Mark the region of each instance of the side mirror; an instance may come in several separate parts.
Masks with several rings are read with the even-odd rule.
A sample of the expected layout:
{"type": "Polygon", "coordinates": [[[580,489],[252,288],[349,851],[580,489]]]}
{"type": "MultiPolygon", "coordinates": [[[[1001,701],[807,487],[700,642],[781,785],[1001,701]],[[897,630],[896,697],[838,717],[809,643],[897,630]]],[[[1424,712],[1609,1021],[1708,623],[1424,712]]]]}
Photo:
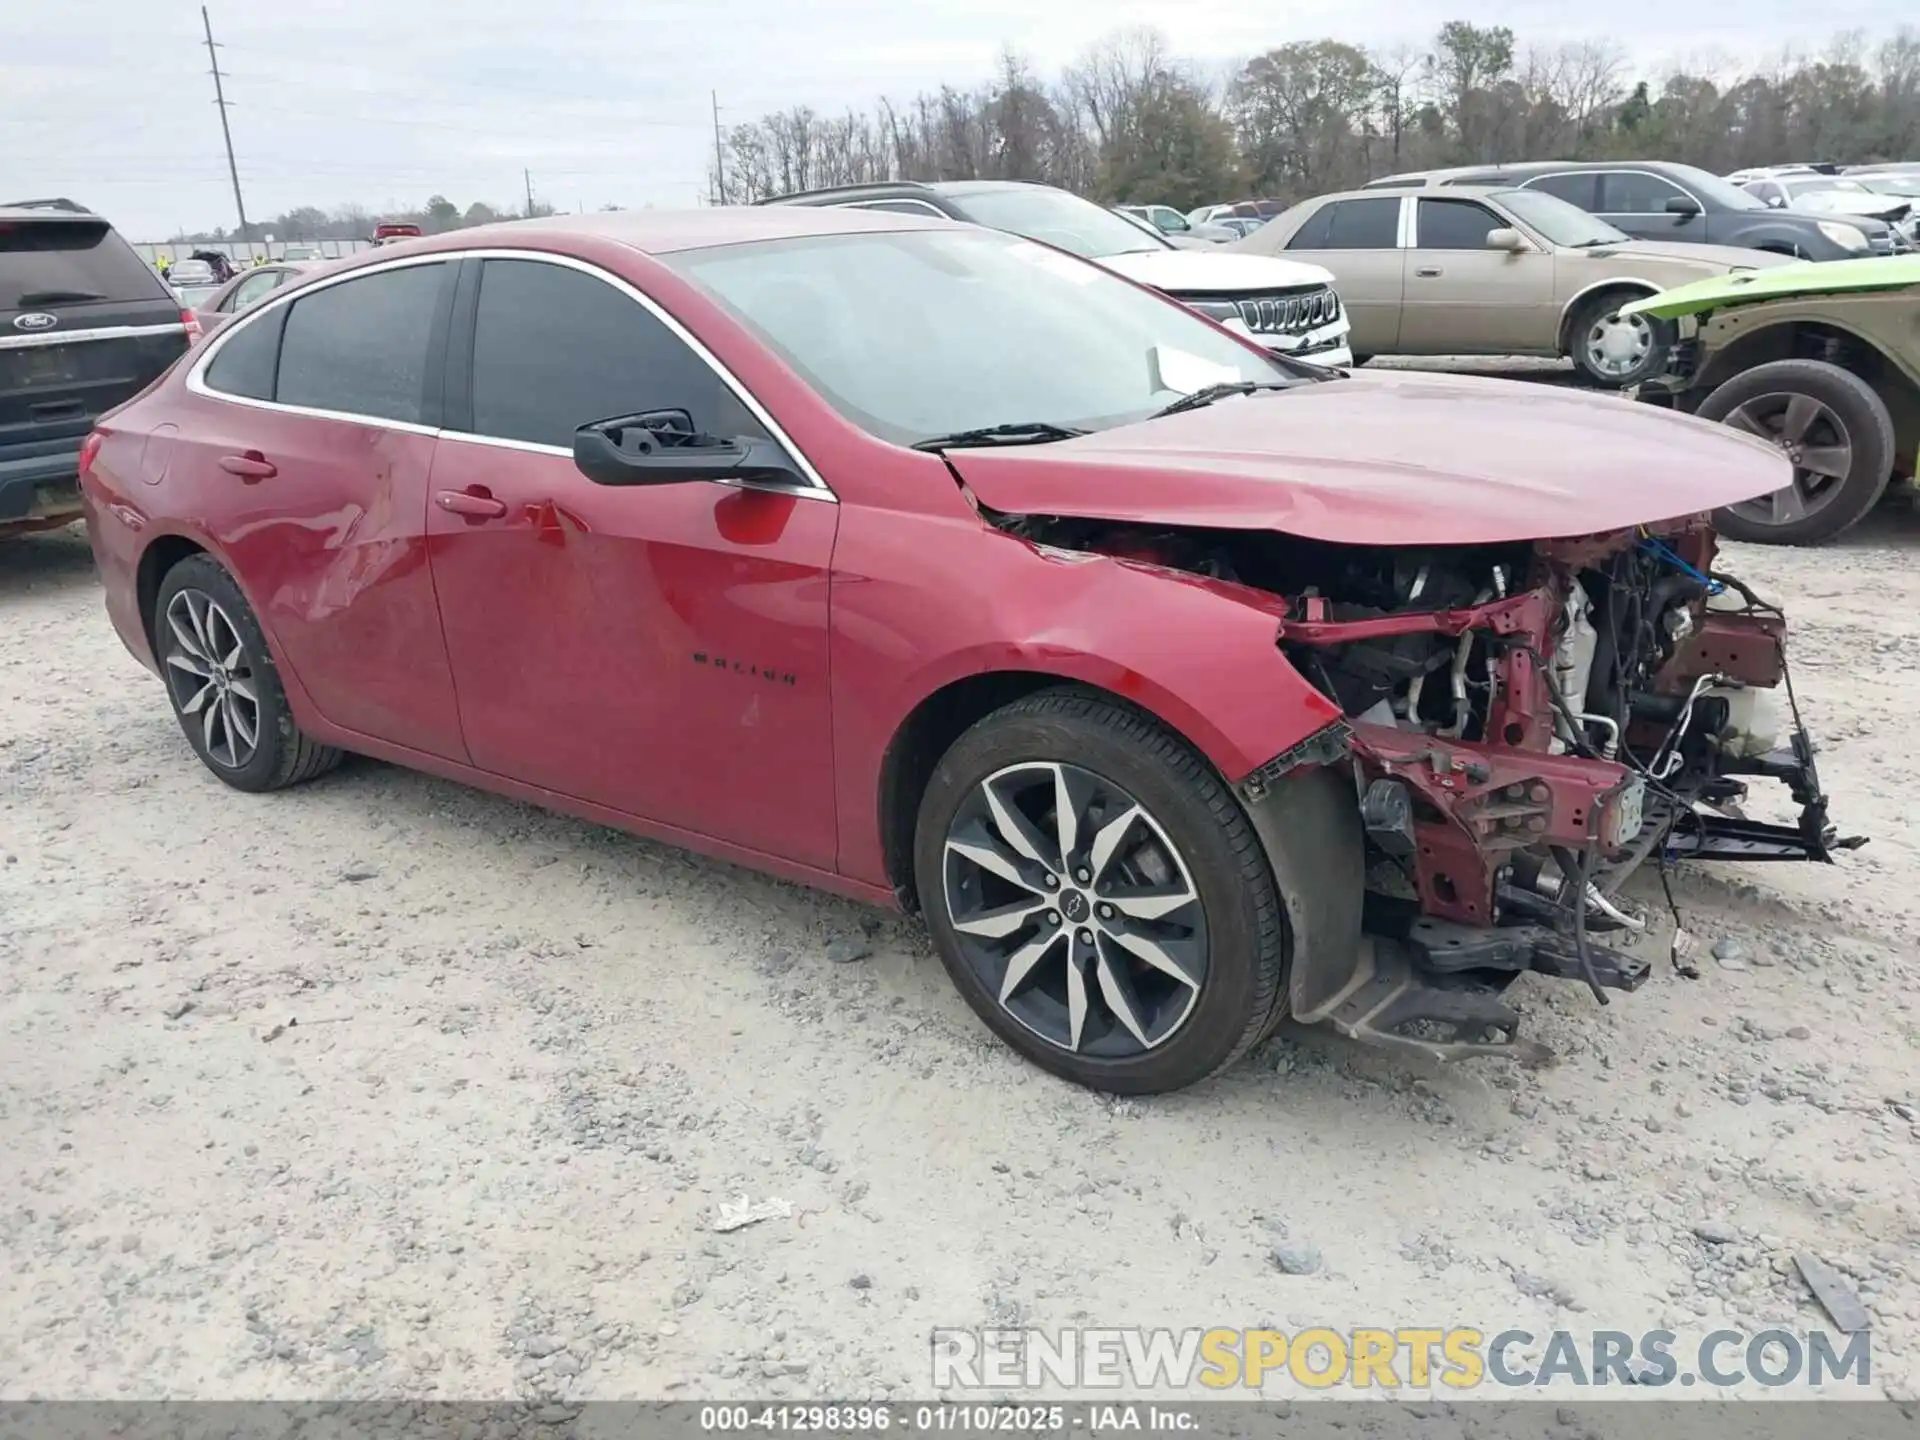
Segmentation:
{"type": "Polygon", "coordinates": [[[771,442],[751,437],[721,438],[693,431],[682,412],[653,412],[590,423],[577,429],[574,436],[574,463],[594,483],[612,486],[635,486],[710,481],[805,483],[785,454],[771,442]]]}
{"type": "Polygon", "coordinates": [[[1485,244],[1487,248],[1510,253],[1523,253],[1531,248],[1523,235],[1516,229],[1509,227],[1499,227],[1491,230],[1486,234],[1485,244]]]}
{"type": "Polygon", "coordinates": [[[1673,215],[1686,217],[1699,216],[1702,212],[1702,208],[1698,201],[1689,196],[1674,196],[1665,201],[1664,212],[1673,215]]]}

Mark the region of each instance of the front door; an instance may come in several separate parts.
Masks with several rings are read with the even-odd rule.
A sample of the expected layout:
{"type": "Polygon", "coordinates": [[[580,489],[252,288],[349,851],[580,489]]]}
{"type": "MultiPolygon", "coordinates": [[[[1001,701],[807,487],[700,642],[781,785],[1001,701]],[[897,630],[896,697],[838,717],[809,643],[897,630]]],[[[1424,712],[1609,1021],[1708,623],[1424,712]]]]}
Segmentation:
{"type": "Polygon", "coordinates": [[[1517,252],[1488,247],[1489,232],[1509,225],[1504,218],[1474,199],[1421,197],[1417,199],[1414,244],[1406,253],[1406,279],[1400,342],[1403,352],[1424,354],[1554,352],[1558,344],[1553,254],[1537,247],[1517,252]]]}
{"type": "Polygon", "coordinates": [[[574,429],[595,420],[657,412],[705,434],[768,436],[728,384],[648,308],[595,271],[531,257],[469,262],[472,303],[470,406],[456,397],[434,461],[429,549],[468,751],[481,769],[692,832],[829,869],[835,858],[827,655],[828,579],[839,508],[825,489],[758,489],[704,482],[609,488],[586,479],[570,458],[574,429]]]}

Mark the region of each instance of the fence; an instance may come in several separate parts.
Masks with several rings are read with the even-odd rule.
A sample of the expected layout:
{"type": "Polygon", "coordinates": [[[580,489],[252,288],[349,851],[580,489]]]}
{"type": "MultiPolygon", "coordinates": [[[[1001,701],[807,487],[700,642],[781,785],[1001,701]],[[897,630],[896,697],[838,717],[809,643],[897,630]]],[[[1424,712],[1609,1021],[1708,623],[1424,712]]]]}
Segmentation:
{"type": "Polygon", "coordinates": [[[371,241],[363,239],[306,241],[283,241],[277,239],[271,242],[135,242],[132,247],[147,264],[154,265],[162,253],[174,261],[185,259],[197,250],[224,253],[237,267],[244,268],[258,256],[273,260],[283,259],[288,247],[312,247],[324,259],[337,259],[371,247],[371,241]]]}

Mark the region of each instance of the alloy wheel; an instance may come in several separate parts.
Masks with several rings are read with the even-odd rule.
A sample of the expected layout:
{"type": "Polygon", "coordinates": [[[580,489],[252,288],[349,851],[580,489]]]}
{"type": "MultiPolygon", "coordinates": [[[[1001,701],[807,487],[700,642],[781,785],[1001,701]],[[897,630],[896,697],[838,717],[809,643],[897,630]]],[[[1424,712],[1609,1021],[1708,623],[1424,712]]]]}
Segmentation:
{"type": "Polygon", "coordinates": [[[960,952],[983,986],[1015,1021],[1059,1049],[1090,1058],[1125,1059],[1159,1047],[1187,1021],[1206,981],[1209,955],[1205,912],[1190,869],[1163,827],[1133,795],[1103,776],[1069,763],[1029,762],[1001,769],[978,784],[959,805],[943,847],[945,900],[960,952]]]}
{"type": "Polygon", "coordinates": [[[1644,316],[1623,317],[1616,314],[1599,318],[1589,329],[1586,339],[1586,354],[1589,367],[1596,373],[1613,379],[1632,374],[1645,364],[1654,346],[1654,336],[1651,324],[1644,316]]]}
{"type": "Polygon", "coordinates": [[[1758,524],[1787,525],[1822,510],[1840,494],[1854,462],[1852,436],[1836,411],[1809,394],[1780,392],[1753,397],[1727,414],[1723,422],[1776,444],[1794,466],[1792,483],[1770,494],[1728,507],[1735,513],[1758,524]]]}
{"type": "Polygon", "coordinates": [[[204,592],[190,588],[177,591],[166,608],[165,674],[173,702],[182,716],[198,723],[203,750],[211,762],[228,769],[240,769],[254,757],[260,737],[260,702],[251,658],[231,618],[218,602],[204,592]]]}

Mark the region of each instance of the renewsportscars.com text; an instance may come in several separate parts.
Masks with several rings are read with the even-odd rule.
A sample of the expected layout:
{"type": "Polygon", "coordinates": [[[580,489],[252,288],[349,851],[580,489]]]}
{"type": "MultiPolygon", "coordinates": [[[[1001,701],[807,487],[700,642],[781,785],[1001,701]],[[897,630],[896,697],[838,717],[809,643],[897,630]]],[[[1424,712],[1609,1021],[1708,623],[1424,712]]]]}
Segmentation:
{"type": "Polygon", "coordinates": [[[1167,1330],[1092,1328],[1058,1330],[936,1329],[932,1336],[932,1382],[939,1389],[1008,1391],[1021,1389],[1252,1390],[1284,1382],[1315,1389],[1389,1390],[1438,1386],[1461,1392],[1490,1386],[1533,1390],[1619,1386],[1690,1388],[1868,1386],[1872,1382],[1869,1334],[1719,1330],[1685,1341],[1673,1331],[1484,1331],[1468,1327],[1335,1329],[1316,1327],[1290,1332],[1268,1329],[1167,1330]]]}

